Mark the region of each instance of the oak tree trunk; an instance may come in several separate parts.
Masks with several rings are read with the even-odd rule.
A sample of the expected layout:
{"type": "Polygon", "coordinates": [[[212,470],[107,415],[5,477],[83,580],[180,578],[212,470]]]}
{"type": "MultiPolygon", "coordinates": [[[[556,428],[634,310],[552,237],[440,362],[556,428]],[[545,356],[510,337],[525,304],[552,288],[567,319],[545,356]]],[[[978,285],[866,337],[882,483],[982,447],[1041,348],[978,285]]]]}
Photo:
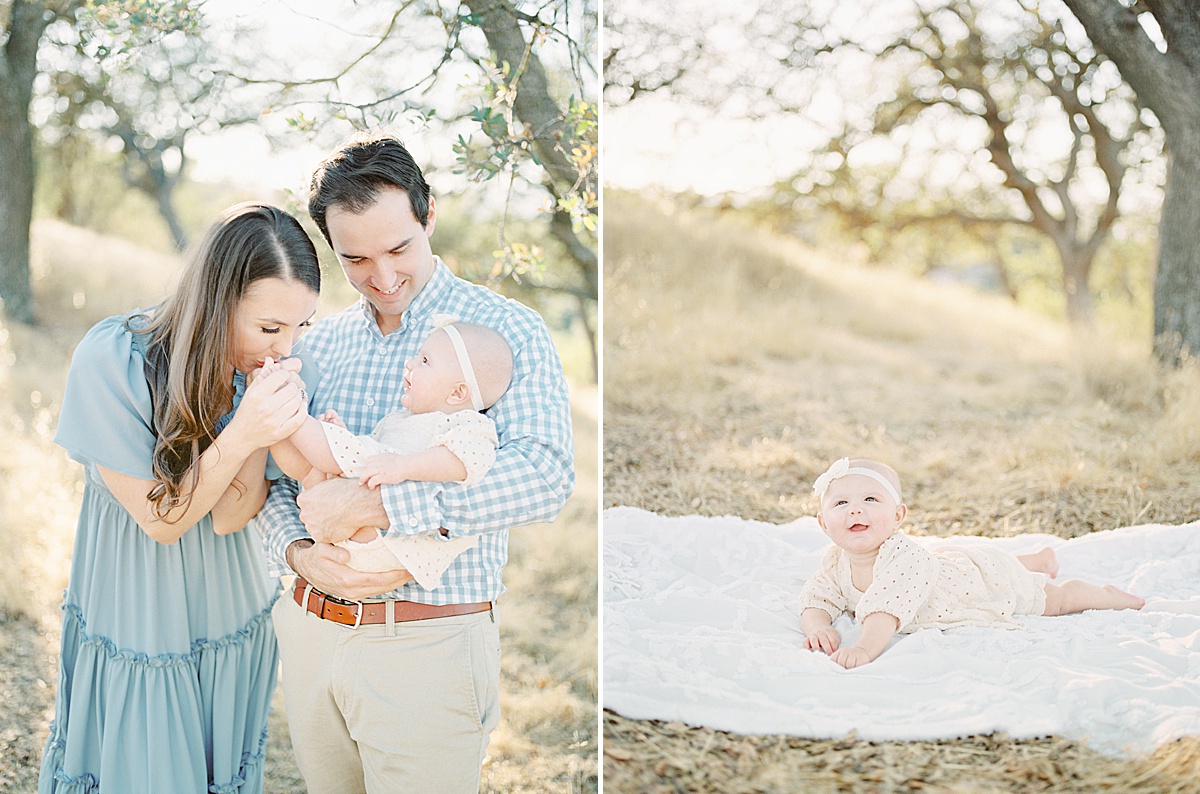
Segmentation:
{"type": "Polygon", "coordinates": [[[1074,328],[1087,328],[1095,323],[1095,309],[1090,284],[1090,272],[1095,255],[1086,250],[1079,250],[1077,246],[1059,250],[1063,277],[1063,287],[1066,298],[1066,308],[1068,321],[1074,328]]]}
{"type": "Polygon", "coordinates": [[[1161,361],[1176,366],[1183,358],[1200,356],[1200,245],[1196,244],[1200,223],[1200,89],[1200,9],[1193,0],[1154,0],[1133,6],[1114,0],[1064,0],[1096,46],[1117,65],[1124,79],[1134,88],[1142,105],[1152,110],[1164,129],[1169,162],[1166,190],[1159,230],[1159,253],[1154,292],[1154,343],[1161,361]],[[1147,35],[1138,16],[1147,12],[1154,17],[1165,49],[1147,35]]]}
{"type": "Polygon", "coordinates": [[[1159,359],[1171,364],[1178,364],[1182,355],[1200,356],[1200,240],[1197,235],[1200,231],[1200,117],[1195,128],[1189,135],[1175,135],[1168,143],[1169,170],[1159,230],[1159,258],[1154,290],[1154,333],[1159,359]]]}
{"type": "Polygon", "coordinates": [[[34,180],[33,134],[29,115],[34,79],[37,73],[36,60],[38,42],[51,16],[40,3],[14,0],[10,12],[8,38],[0,55],[0,299],[9,318],[25,323],[34,322],[33,300],[30,279],[30,226],[32,219],[34,180]]]}

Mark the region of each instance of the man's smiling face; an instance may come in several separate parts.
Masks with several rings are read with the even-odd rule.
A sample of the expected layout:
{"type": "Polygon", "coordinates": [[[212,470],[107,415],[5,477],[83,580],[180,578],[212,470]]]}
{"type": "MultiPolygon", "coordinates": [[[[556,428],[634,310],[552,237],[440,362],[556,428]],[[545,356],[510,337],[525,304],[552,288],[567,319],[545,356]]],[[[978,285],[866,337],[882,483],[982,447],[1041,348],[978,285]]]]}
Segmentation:
{"type": "Polygon", "coordinates": [[[373,307],[381,332],[386,335],[400,327],[403,313],[432,277],[435,266],[429,241],[435,226],[435,209],[432,197],[426,226],[422,226],[414,214],[407,192],[397,188],[381,189],[376,202],[359,214],[338,205],[329,206],[326,217],[331,244],[349,282],[373,307]]]}

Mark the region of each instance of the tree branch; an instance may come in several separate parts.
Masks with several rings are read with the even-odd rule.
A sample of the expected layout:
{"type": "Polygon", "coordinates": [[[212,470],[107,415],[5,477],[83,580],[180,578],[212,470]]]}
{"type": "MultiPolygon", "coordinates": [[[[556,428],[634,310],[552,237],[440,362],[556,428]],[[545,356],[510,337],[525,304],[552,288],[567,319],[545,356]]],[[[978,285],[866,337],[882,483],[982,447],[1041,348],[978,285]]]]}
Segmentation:
{"type": "MultiPolygon", "coordinates": [[[[1175,97],[1200,96],[1200,77],[1185,57],[1174,50],[1161,53],[1138,23],[1136,10],[1110,0],[1064,0],[1065,4],[1085,27],[1092,42],[1116,64],[1122,76],[1133,88],[1143,106],[1152,108],[1168,133],[1184,125],[1187,119],[1177,118],[1172,109],[1176,106],[1175,97]]],[[[1168,41],[1179,34],[1173,29],[1163,29],[1168,41]]],[[[1167,24],[1175,17],[1167,16],[1167,24]]]]}

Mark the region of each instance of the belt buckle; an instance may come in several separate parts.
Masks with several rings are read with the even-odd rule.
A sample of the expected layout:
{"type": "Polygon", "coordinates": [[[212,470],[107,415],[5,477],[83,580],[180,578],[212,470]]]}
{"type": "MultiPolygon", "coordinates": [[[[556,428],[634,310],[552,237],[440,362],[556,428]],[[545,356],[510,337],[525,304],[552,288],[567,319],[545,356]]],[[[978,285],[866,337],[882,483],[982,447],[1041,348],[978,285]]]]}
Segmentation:
{"type": "Polygon", "coordinates": [[[356,608],[355,611],[355,621],[352,628],[356,629],[360,627],[364,611],[365,611],[363,602],[359,601],[352,602],[356,608]]]}

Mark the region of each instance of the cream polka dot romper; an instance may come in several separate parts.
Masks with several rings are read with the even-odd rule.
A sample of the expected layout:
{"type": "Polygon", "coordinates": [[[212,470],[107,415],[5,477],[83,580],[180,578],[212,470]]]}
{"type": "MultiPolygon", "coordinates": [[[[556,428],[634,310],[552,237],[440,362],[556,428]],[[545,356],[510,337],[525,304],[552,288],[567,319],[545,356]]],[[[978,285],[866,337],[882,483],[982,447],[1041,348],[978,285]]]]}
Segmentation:
{"type": "Polygon", "coordinates": [[[850,560],[843,550],[834,545],[822,560],[821,568],[806,584],[800,595],[800,612],[809,607],[823,609],[834,619],[848,611],[859,621],[874,612],[888,613],[899,619],[899,633],[908,633],[925,628],[943,628],[966,625],[1022,628],[1012,616],[1044,614],[1046,575],[1029,571],[1012,554],[991,546],[946,547],[929,550],[898,531],[881,545],[873,570],[873,581],[864,593],[852,585],[850,560]]]}
{"type": "MultiPolygon", "coordinates": [[[[366,458],[383,453],[408,454],[437,446],[446,446],[463,464],[468,475],[462,483],[451,483],[447,487],[470,486],[480,481],[495,462],[498,439],[494,422],[479,412],[467,411],[413,414],[406,410],[399,410],[384,417],[368,436],[356,436],[345,429],[328,423],[321,423],[331,450],[345,477],[358,478],[366,458]]],[[[422,587],[432,590],[438,586],[443,572],[461,552],[477,544],[477,537],[443,538],[435,533],[419,535],[383,534],[377,530],[376,538],[366,544],[349,540],[336,544],[350,551],[350,567],[363,571],[382,571],[405,567],[422,587]]]]}

